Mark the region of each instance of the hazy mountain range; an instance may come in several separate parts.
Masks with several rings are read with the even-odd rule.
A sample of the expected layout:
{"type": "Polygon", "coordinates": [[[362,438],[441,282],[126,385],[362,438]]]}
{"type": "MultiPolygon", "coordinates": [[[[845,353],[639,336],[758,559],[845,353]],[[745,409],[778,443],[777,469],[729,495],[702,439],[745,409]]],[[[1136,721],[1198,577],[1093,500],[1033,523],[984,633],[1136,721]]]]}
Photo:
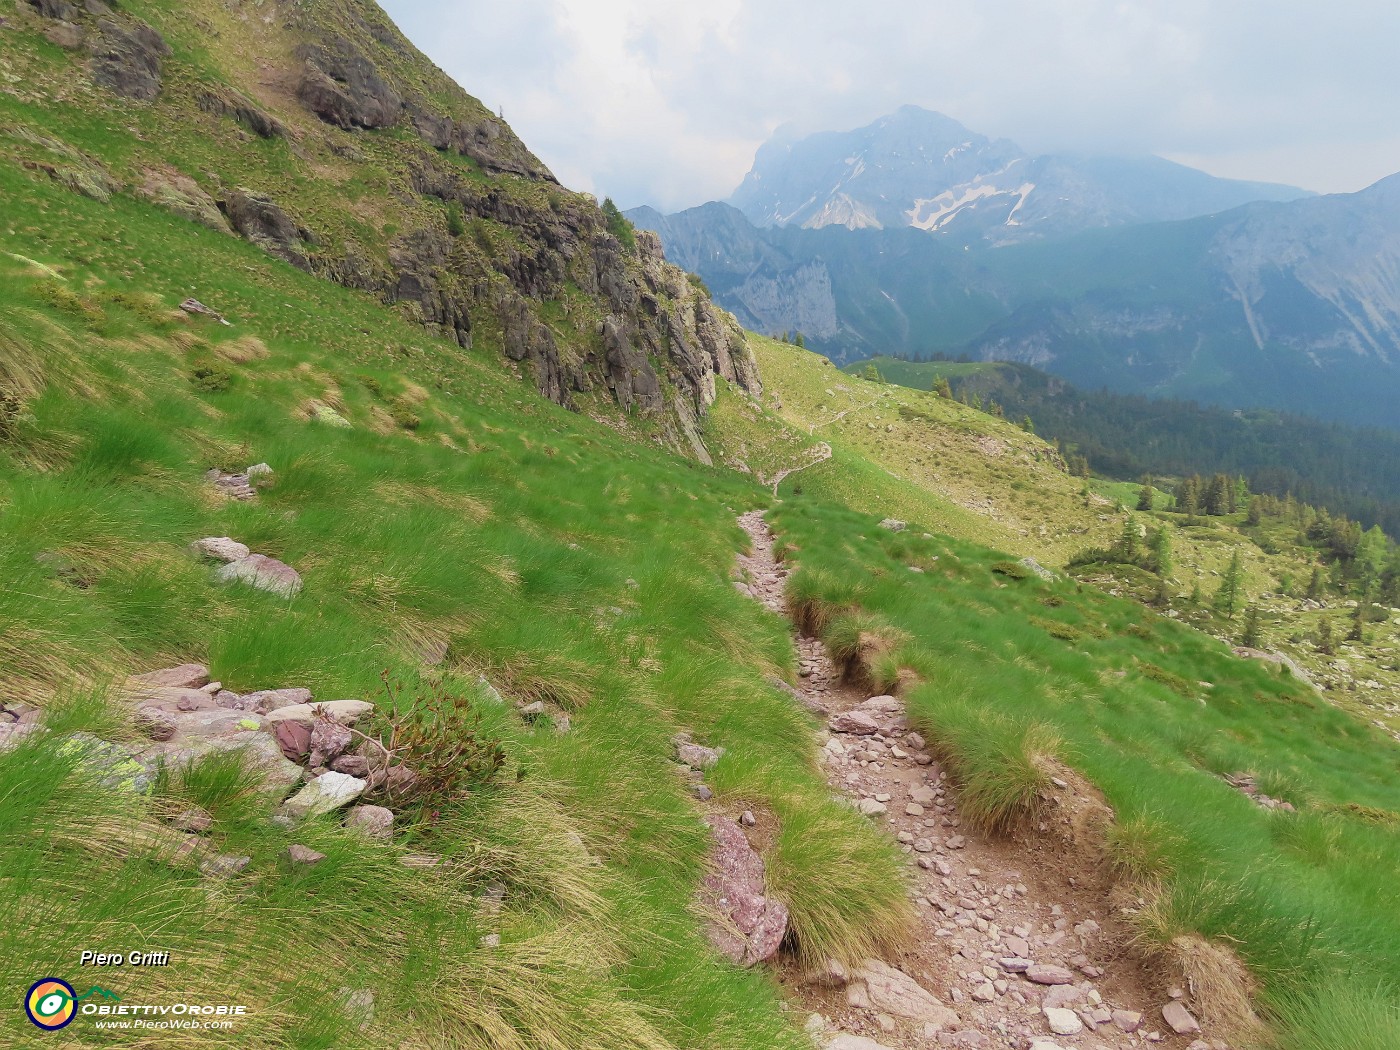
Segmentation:
{"type": "Polygon", "coordinates": [[[1285,187],[1223,180],[1156,158],[1029,157],[1010,143],[977,136],[945,117],[908,107],[860,131],[766,144],[730,204],[713,203],[666,217],[644,207],[628,214],[636,225],[658,232],[672,261],[698,274],[745,325],[764,332],[801,331],[812,345],[841,362],[878,354],[954,353],[1034,364],[1085,386],[1181,397],[1234,407],[1278,407],[1343,421],[1400,426],[1400,175],[1353,194],[1313,196],[1285,187]]]}
{"type": "Polygon", "coordinates": [[[1261,200],[1293,200],[1310,194],[1292,187],[1221,179],[1157,157],[1098,157],[1057,154],[1033,156],[1006,139],[992,140],[941,114],[907,105],[868,126],[847,132],[825,132],[792,141],[780,133],[758,150],[752,170],[728,201],[758,226],[877,228],[913,227],[957,238],[983,237],[998,244],[1106,226],[1190,218],[1261,200]]]}

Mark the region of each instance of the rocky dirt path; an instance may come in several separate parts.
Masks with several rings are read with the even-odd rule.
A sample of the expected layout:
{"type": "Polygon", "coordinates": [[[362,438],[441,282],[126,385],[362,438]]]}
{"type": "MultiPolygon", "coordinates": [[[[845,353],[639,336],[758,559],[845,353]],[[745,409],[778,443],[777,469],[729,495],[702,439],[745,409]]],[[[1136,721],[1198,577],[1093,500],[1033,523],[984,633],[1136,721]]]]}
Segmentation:
{"type": "MultiPolygon", "coordinates": [[[[797,637],[800,673],[796,699],[828,721],[822,757],[830,785],[896,838],[909,859],[910,892],[919,916],[917,929],[900,958],[868,962],[852,974],[835,965],[817,981],[797,975],[785,981],[795,1005],[809,1012],[808,1029],[827,1050],[906,1050],[943,1046],[1024,1050],[1116,1050],[1159,1045],[1179,1050],[1222,1050],[1227,1044],[1202,1037],[1176,990],[1156,982],[1124,953],[1098,860],[1074,845],[1074,830],[1103,805],[1073,773],[1063,769],[1045,821],[1030,840],[983,836],[964,826],[958,815],[956,792],[904,717],[903,703],[893,697],[869,697],[846,686],[817,638],[797,637]]],[[[739,556],[739,588],[784,616],[787,569],[774,557],[774,540],[759,511],[738,519],[752,542],[752,553],[739,556]]]]}

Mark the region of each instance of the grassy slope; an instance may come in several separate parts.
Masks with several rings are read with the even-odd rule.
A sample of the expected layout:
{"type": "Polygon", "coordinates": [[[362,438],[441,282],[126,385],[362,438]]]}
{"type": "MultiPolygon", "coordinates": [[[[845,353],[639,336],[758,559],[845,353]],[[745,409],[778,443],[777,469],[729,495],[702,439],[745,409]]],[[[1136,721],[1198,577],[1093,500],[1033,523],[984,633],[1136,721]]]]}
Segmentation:
{"type": "MultiPolygon", "coordinates": [[[[72,973],[79,947],[172,949],[178,966],[128,979],[121,992],[239,998],[258,1010],[248,1041],[273,1046],[797,1047],[768,980],[721,965],[702,944],[689,904],[706,838],[668,758],[675,729],[730,748],[710,777],[724,809],[756,808],[777,819],[769,877],[792,908],[802,951],[854,954],[898,925],[903,903],[896,861],[826,789],[811,765],[812,725],[763,679],[791,669],[785,631],[729,587],[735,511],[767,499],[749,480],[693,466],[541,402],[485,355],[432,340],[371,301],[301,275],[245,245],[121,196],[101,205],[16,167],[17,146],[0,161],[1,249],[59,269],[63,281],[0,255],[0,371],[25,404],[0,450],[0,694],[46,705],[53,737],[0,758],[0,952],[17,974],[72,973]],[[215,843],[255,858],[249,877],[227,886],[196,878],[129,844],[151,815],[144,800],[97,787],[56,738],[75,728],[131,732],[100,694],[117,674],[181,659],[203,659],[235,690],[305,683],[324,695],[375,695],[382,667],[416,683],[420,645],[449,643],[442,684],[474,696],[482,672],[512,697],[545,699],[574,718],[568,735],[483,707],[510,754],[506,778],[388,847],[352,842],[329,821],[296,833],[331,859],[299,880],[275,873],[288,834],[262,820],[271,803],[234,790],[218,768],[178,790],[216,813],[215,843]],[[301,568],[308,590],[291,604],[219,587],[183,551],[193,537],[230,533],[301,568]],[[205,467],[275,466],[278,483],[252,505],[221,503],[198,480],[205,467]],[[396,862],[407,848],[458,857],[451,875],[413,873],[396,862]],[[234,318],[231,331],[171,312],[190,293],[234,318]],[[340,431],[304,418],[310,398],[336,405],[355,425],[340,431]],[[196,365],[228,373],[228,391],[201,394],[188,380],[196,365]],[[475,899],[493,881],[508,887],[502,918],[484,916],[475,899]],[[377,1009],[368,1022],[337,994],[340,988],[372,989],[377,1009]],[[423,423],[407,433],[390,416],[406,400],[423,423]],[[486,929],[503,934],[497,952],[477,944],[486,929]]],[[[1047,722],[1066,743],[1062,754],[1107,790],[1133,840],[1176,872],[1155,929],[1235,936],[1274,992],[1303,988],[1295,1015],[1332,1017],[1344,988],[1388,990],[1357,1009],[1370,1030],[1344,1046],[1395,1035],[1373,1011],[1393,994],[1397,917],[1379,873],[1396,868],[1396,830],[1327,807],[1351,803],[1396,812],[1394,748],[1363,726],[1185,628],[1157,619],[1139,636],[1140,607],[1072,587],[1003,580],[985,571],[1000,556],[958,541],[887,537],[842,502],[1050,561],[1117,535],[1123,518],[1082,499],[1039,442],[1010,426],[931,397],[846,379],[799,350],[759,341],[775,411],[758,415],[725,398],[711,432],[721,451],[767,474],[824,439],[835,458],[789,479],[779,523],[803,549],[804,585],[816,599],[856,601],[911,633],[905,660],[930,683],[913,701],[957,768],[1017,786],[1002,767],[1031,722],[1047,722]],[[1266,816],[1203,771],[1256,770],[1269,790],[1305,805],[1297,820],[1266,816]]],[[[128,135],[106,115],[70,106],[64,133],[121,168],[128,135]]],[[[212,145],[151,124],[133,107],[134,130],[194,162],[212,145]]],[[[373,204],[383,186],[346,177],[327,183],[373,204]]],[[[161,4],[135,5],[190,49],[161,4]]],[[[373,246],[390,234],[372,207],[361,234],[373,246]]],[[[7,1013],[5,1041],[31,1038],[7,1013]]],[[[41,48],[36,59],[53,73],[63,56],[41,48]]],[[[1314,1048],[1296,1024],[1288,1050],[1314,1048]]]]}
{"type": "MultiPolygon", "coordinates": [[[[215,994],[250,1003],[258,1015],[244,1038],[269,1047],[352,1045],[758,1047],[797,1045],[763,976],[723,966],[702,942],[689,904],[708,839],[671,759],[670,735],[683,727],[731,751],[710,778],[723,808],[771,812],[783,830],[776,838],[769,877],[789,901],[805,951],[858,954],[904,915],[897,863],[854,813],[831,802],[812,764],[812,724],[763,678],[792,670],[785,630],[727,583],[739,536],[732,513],[765,497],[737,475],[695,466],[541,401],[486,355],[434,340],[371,301],[300,273],[247,246],[121,197],[102,205],[0,163],[0,188],[17,208],[0,237],[0,373],[24,404],[0,450],[0,696],[47,705],[56,731],[86,728],[131,737],[127,718],[100,697],[119,674],[199,659],[233,690],[304,684],[323,696],[377,696],[381,668],[418,687],[420,646],[448,642],[443,686],[473,696],[481,672],[511,698],[543,698],[574,717],[567,736],[485,706],[488,728],[507,742],[507,778],[388,847],[360,845],[328,822],[294,834],[333,858],[299,881],[276,873],[290,834],[265,822],[269,799],[216,800],[216,847],[253,856],[252,875],[234,890],[196,878],[130,847],[130,827],[150,819],[145,800],[95,788],[55,731],[47,742],[0,756],[1,953],[12,976],[75,973],[79,947],[171,949],[175,966],[123,976],[122,994],[215,994]],[[291,604],[248,590],[219,588],[183,548],[197,536],[228,534],[297,566],[307,590],[291,604]],[[268,461],[277,480],[254,504],[222,502],[200,481],[203,470],[268,461]],[[406,849],[464,857],[459,876],[408,872],[396,862],[406,849]],[[339,987],[372,989],[378,1006],[368,1027],[332,994],[339,987]],[[231,316],[232,329],[172,310],[190,292],[231,316]],[[474,899],[492,881],[508,887],[499,924],[480,914],[474,899]],[[342,430],[306,419],[312,398],[336,406],[354,425],[342,430]],[[189,378],[199,364],[229,375],[228,390],[202,394],[189,378]],[[414,433],[393,423],[394,399],[422,419],[414,433]],[[504,935],[496,953],[476,945],[487,928],[504,935]],[[61,279],[13,256],[38,259],[61,279]]],[[[6,1013],[2,1041],[14,1046],[31,1036],[23,1017],[6,1013]]]]}
{"type": "MultiPolygon", "coordinates": [[[[125,208],[153,174],[187,176],[208,196],[220,199],[228,189],[243,187],[274,200],[296,225],[314,236],[306,252],[353,256],[364,270],[386,270],[392,244],[417,232],[448,232],[452,225],[447,204],[418,191],[415,173],[421,168],[450,170],[481,187],[506,210],[539,217],[572,207],[595,208],[590,199],[547,181],[489,174],[472,158],[430,148],[405,125],[373,132],[346,132],[321,122],[293,98],[293,50],[302,37],[288,29],[299,17],[370,48],[364,17],[389,21],[374,5],[354,0],[318,0],[292,15],[253,17],[235,6],[190,4],[187,0],[129,0],[121,9],[160,30],[174,54],[164,62],[162,94],[156,104],[131,104],[94,85],[81,69],[81,58],[50,43],[36,30],[46,23],[25,10],[25,25],[11,30],[0,63],[13,89],[0,92],[0,152],[16,161],[54,166],[62,175],[129,189],[114,196],[114,207],[125,208]],[[287,127],[286,137],[259,139],[230,118],[204,113],[197,101],[202,92],[229,93],[231,88],[277,116],[287,127]]],[[[476,217],[451,241],[452,269],[481,284],[472,315],[472,345],[500,354],[503,340],[490,293],[511,294],[504,271],[540,249],[505,222],[476,217]]],[[[16,232],[31,245],[46,243],[50,236],[71,237],[76,256],[101,266],[112,279],[137,278],[160,292],[201,295],[203,274],[172,259],[134,260],[133,242],[54,228],[41,214],[16,232]]],[[[598,326],[608,308],[579,284],[590,251],[572,259],[553,299],[525,302],[554,333],[568,360],[599,350],[598,326]]],[[[386,47],[373,52],[382,69],[467,125],[493,115],[416,52],[386,47]]],[[[596,381],[592,390],[577,393],[575,404],[585,412],[617,413],[611,393],[596,381]]],[[[151,220],[182,227],[184,218],[159,212],[151,220]]],[[[421,311],[414,302],[401,308],[411,317],[421,311]]],[[[513,131],[499,124],[501,135],[513,141],[513,131]]]]}
{"type": "Polygon", "coordinates": [[[1221,644],[1124,601],[1076,585],[996,574],[994,553],[963,542],[880,530],[869,515],[840,511],[805,495],[782,504],[774,518],[800,569],[790,585],[826,628],[828,646],[842,648],[852,626],[905,639],[881,659],[876,673],[891,679],[900,666],[914,670],[924,683],[911,692],[911,713],[943,751],[971,797],[970,814],[997,824],[1032,806],[1044,778],[1037,756],[1056,753],[1091,777],[1117,811],[1110,853],[1148,902],[1132,915],[1148,948],[1166,948],[1177,936],[1198,933],[1234,944],[1262,980],[1287,1048],[1331,1046],[1370,1050],[1399,1045],[1400,915],[1393,904],[1392,873],[1400,862],[1400,771],[1393,742],[1274,671],[1234,659],[1221,644]],[[1255,773],[1266,790],[1299,806],[1299,814],[1269,813],[1214,776],[1244,770],[1255,773]]]}
{"type": "Polygon", "coordinates": [[[1053,450],[1035,437],[984,414],[917,390],[873,383],[845,375],[819,355],[755,335],[750,339],[766,380],[765,406],[800,434],[832,444],[833,461],[803,472],[787,483],[802,490],[962,536],[978,536],[986,543],[1058,564],[1089,543],[1109,542],[1121,526],[1100,518],[1110,507],[1084,508],[1078,496],[1082,485],[1059,469],[1053,450]]]}
{"type": "MultiPolygon", "coordinates": [[[[272,874],[287,834],[262,823],[254,800],[215,801],[217,843],[254,856],[256,873],[233,894],[125,848],[108,831],[144,818],[142,802],[95,789],[71,756],[47,744],[0,758],[4,879],[34,889],[5,899],[4,952],[27,972],[68,970],[75,945],[149,938],[187,961],[141,989],[235,994],[259,1008],[266,1045],[313,1046],[412,1038],[440,1044],[599,1046],[600,1032],[618,1033],[619,1045],[760,1047],[792,1040],[765,979],[718,965],[701,945],[688,904],[705,837],[668,762],[670,733],[684,726],[731,751],[710,777],[725,807],[756,806],[778,817],[771,873],[814,953],[893,928],[900,914],[898,868],[847,809],[831,804],[809,762],[811,725],[762,679],[791,669],[783,630],[727,586],[736,510],[766,498],[746,480],[679,461],[539,401],[484,357],[429,340],[367,301],[130,201],[101,205],[0,166],[0,176],[36,219],[0,234],[0,248],[58,268],[62,282],[10,258],[3,281],[5,374],[31,391],[0,466],[6,683],[28,698],[50,691],[57,730],[109,721],[99,705],[55,701],[92,692],[110,675],[177,659],[204,658],[233,689],[304,683],[325,694],[373,695],[381,666],[414,680],[420,643],[449,641],[448,686],[466,691],[483,671],[511,695],[546,698],[575,716],[566,737],[487,711],[523,778],[484,792],[394,847],[365,848],[328,824],[300,834],[336,862],[307,884],[272,874]],[[232,533],[300,567],[309,585],[292,605],[213,586],[182,546],[205,533],[232,533]],[[269,460],[278,480],[253,506],[211,500],[201,470],[269,460]],[[481,951],[475,896],[491,880],[508,886],[501,957],[481,951]],[[170,311],[189,269],[201,272],[200,293],[238,321],[231,331],[170,311]],[[395,858],[405,847],[470,857],[459,881],[404,872],[395,858]],[[339,1002],[310,1004],[327,987],[373,988],[378,1006],[370,1027],[339,1002]],[[356,425],[344,431],[305,421],[309,398],[335,403],[356,425]],[[231,374],[229,391],[201,395],[187,376],[203,360],[231,374]],[[423,424],[408,434],[389,419],[385,395],[411,399],[423,424]],[[78,591],[33,555],[55,551],[90,587],[78,591]],[[74,903],[55,916],[45,903],[58,894],[74,903]]],[[[921,508],[946,514],[942,529],[976,527],[983,519],[862,458],[864,420],[801,431],[850,405],[894,426],[898,405],[934,412],[867,387],[768,358],[782,417],[728,404],[715,419],[716,436],[774,460],[830,439],[838,459],[793,477],[778,522],[826,575],[800,585],[858,602],[909,631],[914,642],[897,656],[935,686],[914,701],[955,764],[997,777],[999,754],[978,754],[977,740],[1016,742],[1028,721],[1052,723],[1067,757],[1106,789],[1125,823],[1177,872],[1155,929],[1234,936],[1274,990],[1321,987],[1357,968],[1370,980],[1395,981],[1386,952],[1398,921],[1375,874],[1395,865],[1396,831],[1326,807],[1351,803],[1396,812],[1394,750],[1356,722],[1185,628],[1158,620],[1139,638],[1140,607],[1061,584],[1056,607],[1033,581],[1000,582],[985,571],[998,555],[957,541],[916,539],[921,508]],[[1305,810],[1295,823],[1264,815],[1204,772],[1246,768],[1305,810]],[[872,518],[832,508],[844,490],[863,506],[910,517],[913,536],[870,540],[872,518]],[[926,575],[900,574],[896,558],[920,563],[926,575]]],[[[921,454],[960,458],[968,442],[991,435],[1034,462],[1035,439],[951,405],[921,454]]],[[[958,484],[993,486],[997,470],[973,462],[958,484]]]]}
{"type": "MultiPolygon", "coordinates": [[[[1222,638],[1238,637],[1241,619],[1226,620],[1207,607],[1236,552],[1242,558],[1244,601],[1256,601],[1261,608],[1263,648],[1287,652],[1341,705],[1400,732],[1400,661],[1400,609],[1369,629],[1364,643],[1342,643],[1350,626],[1346,606],[1319,609],[1300,597],[1318,562],[1317,551],[1301,543],[1295,529],[1269,519],[1259,528],[1245,528],[1245,513],[1188,522],[1184,516],[1168,512],[1169,496],[1158,490],[1153,515],[1135,513],[1140,484],[1094,477],[1087,483],[1094,499],[1086,501],[1077,485],[1048,485],[1043,475],[1021,475],[1010,482],[1017,494],[1029,484],[1042,498],[1037,511],[1074,537],[1044,553],[1035,536],[997,535],[996,544],[1009,551],[1045,557],[1054,564],[1087,547],[1111,545],[1131,512],[1142,525],[1171,528],[1173,610],[1187,621],[1222,638]],[[1313,642],[1322,619],[1328,619],[1339,642],[1335,656],[1320,654],[1313,642]],[[1198,607],[1185,599],[1198,589],[1208,605],[1198,607]]],[[[876,362],[884,379],[901,387],[897,396],[902,403],[912,396],[974,433],[991,431],[1011,442],[1023,440],[1018,429],[982,413],[926,395],[936,374],[965,375],[997,366],[993,363],[907,362],[882,357],[876,362]]],[[[939,442],[939,476],[910,469],[922,450],[910,447],[910,436],[898,429],[866,448],[867,457],[940,492],[947,488],[943,476],[966,476],[996,492],[976,445],[945,440],[939,442]]],[[[1106,589],[1147,599],[1156,587],[1152,581],[1099,566],[1080,573],[1106,589]]],[[[935,518],[952,535],[986,542],[988,525],[935,518]]],[[[842,381],[858,404],[870,400],[876,387],[852,375],[842,381]]],[[[778,369],[769,394],[780,397],[797,384],[793,373],[778,369]]],[[[989,500],[977,508],[999,520],[1009,499],[989,500]]],[[[774,354],[792,357],[803,352],[773,343],[774,354]]],[[[857,375],[864,365],[848,366],[857,375]]]]}

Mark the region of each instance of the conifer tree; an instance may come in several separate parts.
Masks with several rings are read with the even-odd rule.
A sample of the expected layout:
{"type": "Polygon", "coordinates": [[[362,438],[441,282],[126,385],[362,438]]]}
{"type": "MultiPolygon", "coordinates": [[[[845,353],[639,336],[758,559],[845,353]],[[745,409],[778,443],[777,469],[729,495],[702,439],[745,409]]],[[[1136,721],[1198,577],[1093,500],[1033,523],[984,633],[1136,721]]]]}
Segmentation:
{"type": "Polygon", "coordinates": [[[1034,424],[1030,416],[1028,414],[1023,417],[1021,424],[1021,428],[1028,433],[1035,434],[1035,429],[1034,424]]]}
{"type": "Polygon", "coordinates": [[[1243,572],[1239,551],[1236,549],[1215,597],[1215,607],[1229,619],[1233,619],[1239,603],[1243,572]]]}
{"type": "Polygon", "coordinates": [[[1332,630],[1330,620],[1325,617],[1319,623],[1316,636],[1316,650],[1323,655],[1334,655],[1334,646],[1332,630]]]}
{"type": "Polygon", "coordinates": [[[1154,531],[1151,540],[1151,549],[1154,571],[1164,580],[1170,575],[1173,568],[1170,536],[1167,527],[1164,525],[1154,531]]]}
{"type": "Polygon", "coordinates": [[[1137,511],[1153,511],[1153,478],[1149,475],[1144,475],[1142,479],[1136,507],[1137,511]]]}
{"type": "Polygon", "coordinates": [[[1251,603],[1246,609],[1243,628],[1240,639],[1240,645],[1250,648],[1259,648],[1261,639],[1260,609],[1257,603],[1251,603]]]}
{"type": "Polygon", "coordinates": [[[1366,611],[1370,601],[1364,598],[1357,601],[1353,613],[1351,627],[1345,640],[1364,644],[1366,639],[1365,628],[1367,617],[1366,611]]]}
{"type": "Polygon", "coordinates": [[[938,397],[951,400],[953,399],[953,395],[949,381],[946,376],[939,375],[933,385],[932,390],[938,397]]]}
{"type": "Polygon", "coordinates": [[[1203,498],[1203,509],[1206,514],[1212,516],[1222,516],[1230,512],[1230,499],[1232,488],[1228,478],[1223,474],[1216,473],[1212,478],[1205,490],[1203,498]]]}
{"type": "Polygon", "coordinates": [[[1171,595],[1166,576],[1159,576],[1154,594],[1151,602],[1157,607],[1164,608],[1169,606],[1171,595]]]}
{"type": "Polygon", "coordinates": [[[1120,537],[1117,549],[1115,553],[1118,561],[1124,564],[1138,564],[1140,548],[1140,530],[1135,518],[1129,515],[1124,524],[1120,537]]]}
{"type": "Polygon", "coordinates": [[[1324,589],[1324,580],[1321,566],[1314,565],[1312,575],[1307,590],[1307,598],[1311,600],[1319,600],[1322,596],[1324,589]]]}

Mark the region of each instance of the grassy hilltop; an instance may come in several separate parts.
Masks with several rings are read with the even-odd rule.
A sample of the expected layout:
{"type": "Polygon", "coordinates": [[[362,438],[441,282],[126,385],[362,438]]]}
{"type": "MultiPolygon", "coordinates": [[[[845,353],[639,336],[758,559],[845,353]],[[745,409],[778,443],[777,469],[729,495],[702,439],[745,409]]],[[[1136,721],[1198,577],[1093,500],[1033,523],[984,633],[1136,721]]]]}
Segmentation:
{"type": "MultiPolygon", "coordinates": [[[[847,379],[812,356],[752,337],[762,389],[701,292],[624,242],[592,203],[557,187],[510,132],[415,55],[371,4],[319,2],[282,10],[125,0],[116,19],[155,27],[168,44],[155,97],[123,100],[90,78],[117,37],[96,14],[25,1],[0,25],[0,198],[0,702],[45,727],[0,749],[0,974],[11,1002],[44,974],[76,980],[81,949],[170,951],[170,967],[100,975],[124,997],[232,1001],[252,1009],[236,1039],[245,1046],[740,1050],[811,1046],[771,969],[734,967],[709,945],[696,896],[712,841],[703,816],[755,814],[769,889],[792,913],[779,973],[895,950],[908,934],[910,910],[898,846],[829,788],[817,762],[820,726],[782,687],[798,674],[788,626],[733,587],[739,512],[767,507],[793,567],[793,611],[880,688],[898,686],[983,824],[1028,827],[1051,755],[1093,780],[1117,812],[1103,860],[1119,869],[1146,957],[1164,965],[1180,938],[1203,938],[1244,958],[1281,1050],[1398,1045],[1400,915],[1388,879],[1400,863],[1400,753],[1390,737],[1269,666],[1234,659],[1217,639],[1088,585],[1043,581],[1015,559],[1030,554],[1053,566],[1122,532],[1113,492],[1085,497],[1046,443],[1001,421],[919,393],[847,379]],[[379,704],[373,727],[412,723],[471,757],[417,794],[394,799],[394,835],[365,839],[329,815],[290,825],[271,819],[285,795],[239,752],[216,752],[154,772],[148,784],[93,757],[92,736],[132,752],[150,742],[123,690],[127,674],[199,661],[233,694],[288,687],[379,704]],[[299,46],[342,35],[367,55],[400,108],[358,72],[310,97],[351,126],[330,124],[286,86],[299,46]],[[292,598],[220,582],[189,544],[224,535],[296,568],[304,587],[292,598]],[[227,191],[252,181],[294,216],[292,243],[232,234],[227,191]],[[237,873],[200,870],[170,826],[194,808],[208,814],[201,849],[248,861],[237,873]],[[674,763],[677,733],[725,751],[700,785],[674,763]],[[204,476],[267,463],[253,499],[231,499],[204,476]],[[1264,811],[1218,776],[1246,771],[1297,812],[1264,811]],[[450,240],[449,261],[401,254],[409,226],[450,240]],[[424,170],[448,166],[482,193],[422,193],[424,170]],[[287,866],[294,843],[325,855],[314,867],[287,866]],[[179,169],[176,177],[147,192],[154,165],[179,169]],[[192,295],[229,321],[178,309],[192,295]],[[198,103],[212,89],[233,111],[198,103]]],[[[226,1033],[40,1032],[10,1009],[0,1013],[4,1045],[228,1046],[226,1033]]]]}

